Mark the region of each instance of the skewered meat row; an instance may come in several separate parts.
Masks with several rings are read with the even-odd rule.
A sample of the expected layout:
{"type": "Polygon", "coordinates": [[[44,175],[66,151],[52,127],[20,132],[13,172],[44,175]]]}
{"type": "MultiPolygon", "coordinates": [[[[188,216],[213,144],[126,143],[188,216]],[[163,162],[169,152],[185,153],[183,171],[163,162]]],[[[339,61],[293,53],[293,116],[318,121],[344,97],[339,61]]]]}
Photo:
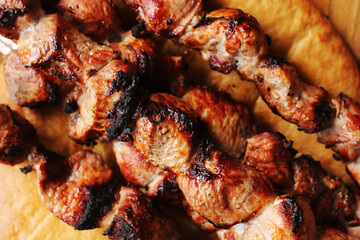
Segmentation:
{"type": "Polygon", "coordinates": [[[299,129],[309,133],[318,133],[320,142],[324,143],[335,151],[338,157],[344,160],[351,175],[359,183],[360,170],[357,161],[358,136],[356,130],[359,125],[355,119],[359,117],[358,104],[345,95],[340,94],[337,99],[331,99],[325,90],[316,86],[301,81],[294,67],[283,59],[267,56],[268,44],[266,40],[266,36],[255,18],[237,9],[221,9],[207,13],[202,6],[204,1],[164,1],[156,2],[152,0],[125,0],[126,4],[137,9],[139,13],[139,19],[146,30],[171,39],[178,43],[200,52],[205,60],[209,62],[211,68],[223,73],[228,73],[233,70],[237,71],[243,79],[254,81],[262,98],[274,112],[286,120],[297,125],[299,129]],[[184,9],[179,14],[178,9],[184,9]]]}
{"type": "MultiPolygon", "coordinates": [[[[324,224],[336,227],[344,226],[350,222],[357,221],[356,211],[357,203],[354,195],[344,183],[334,176],[325,172],[318,163],[316,163],[308,156],[295,157],[296,151],[291,148],[292,144],[285,139],[280,133],[264,133],[255,135],[249,139],[244,158],[243,164],[253,167],[267,177],[279,193],[287,192],[301,195],[310,202],[318,224],[324,224]]],[[[240,127],[235,120],[230,123],[225,119],[235,119],[240,116],[248,120],[249,116],[242,116],[244,110],[222,96],[216,96],[215,92],[203,87],[197,87],[186,94],[183,99],[192,99],[190,106],[196,109],[198,114],[205,117],[201,118],[209,128],[216,132],[220,133],[219,129],[229,129],[233,130],[251,128],[253,123],[247,122],[241,122],[240,127]],[[224,125],[219,125],[223,117],[219,111],[217,115],[215,109],[231,109],[231,107],[238,107],[224,116],[224,125]],[[208,109],[209,99],[222,99],[211,103],[212,110],[208,109]],[[206,118],[207,115],[213,115],[213,118],[206,118]]],[[[149,163],[147,158],[137,149],[129,143],[114,143],[114,149],[118,163],[127,180],[141,186],[148,186],[152,180],[158,178],[162,179],[164,185],[170,184],[164,176],[164,171],[149,163]]],[[[197,214],[191,207],[187,206],[187,211],[204,230],[216,230],[213,225],[197,214]]],[[[231,131],[226,136],[227,140],[235,139],[242,140],[245,135],[238,135],[238,131],[231,131]]],[[[276,232],[280,225],[269,224],[267,228],[276,232]]],[[[278,202],[280,206],[286,202],[285,198],[279,197],[278,202]]],[[[223,138],[222,134],[215,134],[215,140],[223,138]]],[[[231,148],[237,149],[238,153],[243,154],[243,148],[231,148]]],[[[289,224],[291,222],[278,217],[282,221],[289,224]]],[[[232,227],[230,232],[238,229],[238,227],[232,227]]],[[[230,144],[239,141],[229,141],[230,144]]],[[[151,189],[150,194],[154,195],[151,189]]],[[[248,231],[253,231],[250,227],[248,231]]],[[[273,214],[271,218],[275,219],[273,214]]]]}
{"type": "Polygon", "coordinates": [[[133,187],[120,187],[119,181],[111,170],[105,163],[99,155],[87,150],[78,152],[67,158],[42,148],[36,140],[36,134],[30,123],[4,105],[0,105],[0,113],[1,125],[0,134],[1,138],[0,147],[5,153],[0,156],[0,162],[11,165],[25,161],[27,153],[31,151],[29,155],[29,166],[21,169],[25,173],[35,169],[37,176],[40,196],[42,201],[53,214],[63,221],[79,230],[110,226],[104,233],[112,239],[126,239],[130,236],[140,239],[178,239],[179,236],[173,221],[161,214],[153,204],[150,199],[133,187]],[[16,153],[5,151],[12,148],[18,155],[10,155],[16,153]]]}
{"type": "MultiPolygon", "coordinates": [[[[248,218],[255,212],[260,210],[273,196],[271,186],[255,171],[229,159],[220,152],[213,151],[211,145],[197,137],[196,117],[183,103],[173,96],[165,94],[153,94],[144,109],[147,113],[140,111],[135,113],[129,112],[129,109],[136,110],[136,100],[140,97],[131,91],[125,91],[124,87],[134,87],[132,83],[136,80],[118,68],[119,80],[108,90],[115,89],[108,94],[121,93],[121,97],[113,107],[114,100],[108,105],[103,106],[114,108],[110,115],[111,124],[107,128],[107,135],[109,139],[128,137],[126,130],[136,120],[136,116],[145,115],[137,124],[142,124],[141,120],[148,122],[147,127],[155,127],[156,124],[150,122],[162,120],[160,124],[168,124],[179,138],[179,142],[168,142],[168,144],[177,144],[170,149],[174,149],[182,142],[184,151],[173,156],[178,162],[167,162],[160,154],[156,160],[157,164],[162,164],[173,170],[182,179],[177,182],[183,182],[182,192],[186,195],[191,195],[195,192],[207,192],[212,195],[212,201],[208,201],[208,196],[200,195],[197,201],[189,202],[197,211],[201,212],[218,225],[230,225],[248,218]],[[198,164],[203,164],[203,161],[208,161],[215,165],[208,183],[198,184],[207,179],[209,174],[207,170],[203,173],[198,171],[198,164]],[[219,192],[222,188],[226,189],[230,195],[219,192]],[[226,197],[222,200],[215,197],[222,194],[226,197]],[[232,203],[229,207],[227,199],[231,199],[232,203]],[[236,194],[240,192],[244,192],[240,197],[236,194]],[[224,185],[219,189],[216,185],[224,185]],[[224,216],[223,211],[229,213],[224,216]],[[190,168],[190,162],[194,162],[190,168]]],[[[38,24],[31,30],[21,33],[19,48],[19,55],[27,54],[27,61],[37,67],[41,66],[46,70],[56,74],[60,77],[74,81],[82,88],[91,80],[87,81],[92,74],[100,73],[102,68],[109,64],[114,64],[115,54],[110,48],[96,44],[73,28],[58,15],[49,15],[40,19],[38,24]],[[30,50],[24,43],[24,39],[29,39],[33,43],[30,50]],[[45,55],[43,49],[48,50],[45,55]]],[[[99,117],[100,121],[106,121],[108,116],[106,108],[104,118],[99,117]]],[[[154,145],[149,146],[143,145],[144,148],[155,147],[154,145]]],[[[104,125],[99,124],[99,128],[103,129],[104,125]]],[[[111,97],[107,97],[106,101],[111,101],[111,97]]],[[[92,111],[93,104],[88,109],[92,111]]],[[[151,141],[154,136],[149,135],[151,141]]],[[[137,137],[134,141],[141,141],[137,137]]],[[[100,90],[104,88],[91,88],[100,90]]],[[[98,117],[96,114],[90,117],[98,117]]]]}

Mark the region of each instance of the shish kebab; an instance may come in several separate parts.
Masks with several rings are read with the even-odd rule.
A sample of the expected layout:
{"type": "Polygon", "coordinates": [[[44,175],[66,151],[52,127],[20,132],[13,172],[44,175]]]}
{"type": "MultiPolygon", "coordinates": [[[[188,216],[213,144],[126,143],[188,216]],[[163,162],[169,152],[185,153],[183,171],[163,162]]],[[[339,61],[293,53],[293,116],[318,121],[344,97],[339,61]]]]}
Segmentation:
{"type": "Polygon", "coordinates": [[[207,13],[204,7],[204,0],[182,1],[125,0],[126,4],[137,9],[139,13],[138,17],[142,25],[137,30],[146,30],[171,39],[176,42],[198,51],[214,70],[224,73],[236,70],[242,78],[254,82],[261,96],[274,113],[286,120],[297,125],[299,129],[307,133],[318,133],[318,141],[331,148],[335,153],[337,158],[344,161],[350,174],[356,182],[360,182],[360,169],[358,161],[359,135],[359,123],[360,105],[344,94],[339,94],[337,98],[331,100],[325,89],[303,82],[296,73],[296,69],[284,59],[268,56],[268,44],[266,36],[255,18],[237,9],[220,9],[207,13]],[[180,13],[177,9],[183,9],[180,13]]]}

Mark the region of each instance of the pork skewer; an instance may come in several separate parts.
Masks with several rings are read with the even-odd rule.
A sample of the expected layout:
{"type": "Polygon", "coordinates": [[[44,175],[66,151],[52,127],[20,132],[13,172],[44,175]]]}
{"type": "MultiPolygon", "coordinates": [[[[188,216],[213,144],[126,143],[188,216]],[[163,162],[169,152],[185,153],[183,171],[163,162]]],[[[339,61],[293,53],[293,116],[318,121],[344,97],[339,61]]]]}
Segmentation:
{"type": "Polygon", "coordinates": [[[142,239],[178,239],[179,235],[173,222],[159,211],[150,199],[133,187],[120,187],[119,181],[111,170],[105,163],[99,155],[87,150],[80,151],[66,158],[55,153],[44,149],[39,145],[35,131],[29,122],[16,113],[11,111],[6,105],[0,105],[0,117],[1,121],[0,136],[0,148],[2,152],[0,159],[2,163],[14,165],[26,160],[26,156],[30,150],[29,157],[29,166],[21,169],[24,174],[35,169],[37,176],[39,192],[42,201],[50,211],[57,217],[68,224],[79,230],[90,229],[98,227],[110,227],[104,232],[112,239],[126,239],[131,236],[142,239]]]}
{"type": "Polygon", "coordinates": [[[137,9],[143,29],[171,39],[178,43],[200,52],[205,60],[209,62],[211,68],[222,73],[228,73],[233,70],[237,71],[243,79],[254,81],[262,98],[274,112],[286,120],[297,125],[300,130],[309,133],[318,133],[319,141],[334,150],[338,158],[342,159],[347,165],[348,170],[355,181],[360,182],[359,175],[359,169],[357,161],[358,136],[357,131],[358,123],[352,119],[359,117],[358,104],[348,97],[341,94],[335,99],[331,99],[325,90],[316,86],[303,82],[299,77],[295,69],[284,59],[268,56],[267,51],[268,45],[266,36],[255,18],[237,9],[220,9],[208,13],[204,10],[202,1],[161,1],[161,4],[156,4],[151,0],[125,0],[126,4],[137,9]],[[176,9],[184,9],[180,13],[176,9]]]}

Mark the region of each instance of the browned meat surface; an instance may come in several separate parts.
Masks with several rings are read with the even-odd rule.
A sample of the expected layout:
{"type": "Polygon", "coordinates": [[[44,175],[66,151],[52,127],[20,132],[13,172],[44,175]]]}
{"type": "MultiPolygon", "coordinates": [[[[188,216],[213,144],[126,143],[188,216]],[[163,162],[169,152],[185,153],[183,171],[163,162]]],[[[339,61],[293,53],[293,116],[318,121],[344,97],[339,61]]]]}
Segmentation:
{"type": "Polygon", "coordinates": [[[249,222],[235,225],[228,229],[218,231],[218,237],[222,240],[232,240],[253,239],[276,240],[314,239],[316,232],[315,218],[308,203],[301,196],[295,195],[286,195],[282,196],[278,196],[274,202],[263,211],[260,215],[249,222]]]}
{"type": "Polygon", "coordinates": [[[115,142],[113,147],[118,165],[123,175],[128,182],[132,183],[145,188],[144,190],[146,194],[158,200],[172,200],[180,198],[182,196],[180,192],[177,184],[175,175],[171,173],[166,171],[159,167],[153,164],[137,149],[128,142],[115,142]]]}
{"type": "Polygon", "coordinates": [[[127,32],[122,35],[122,41],[117,43],[110,44],[110,47],[116,50],[122,60],[127,61],[134,64],[139,75],[146,79],[145,82],[147,88],[157,92],[169,92],[177,96],[182,96],[186,90],[183,73],[183,58],[180,56],[171,56],[164,54],[157,50],[154,43],[151,39],[147,38],[138,39],[133,37],[130,32],[127,32]]]}
{"type": "Polygon", "coordinates": [[[101,219],[112,207],[118,187],[117,181],[114,177],[113,172],[106,165],[99,155],[88,151],[80,151],[67,158],[60,156],[55,153],[38,149],[34,149],[29,157],[31,169],[36,170],[40,195],[43,202],[50,211],[57,217],[68,224],[80,230],[85,229],[89,229],[101,226],[101,219]]]}
{"type": "Polygon", "coordinates": [[[119,13],[117,7],[113,4],[111,0],[79,0],[75,1],[71,0],[60,0],[57,7],[60,12],[68,21],[73,23],[81,32],[95,40],[98,41],[106,39],[110,35],[119,31],[120,23],[120,18],[119,13]]]}
{"type": "Polygon", "coordinates": [[[340,231],[336,229],[329,228],[323,227],[324,228],[319,228],[317,229],[316,238],[314,239],[319,240],[354,240],[358,239],[357,237],[340,231]]]}
{"type": "Polygon", "coordinates": [[[248,139],[248,145],[247,145],[244,159],[242,163],[246,165],[254,168],[265,175],[273,185],[276,188],[283,191],[293,185],[292,178],[291,165],[291,161],[297,152],[292,148],[292,142],[287,141],[284,136],[278,133],[273,133],[263,132],[265,133],[258,134],[248,139]]]}
{"type": "Polygon", "coordinates": [[[336,153],[337,158],[342,159],[349,163],[347,166],[349,172],[356,181],[360,183],[360,168],[358,160],[360,151],[358,149],[360,145],[360,105],[356,102],[344,94],[340,94],[337,98],[332,100],[332,104],[335,106],[336,112],[336,117],[330,128],[318,133],[318,141],[322,143],[326,144],[327,147],[331,147],[336,153]]]}
{"type": "Polygon", "coordinates": [[[111,238],[109,239],[116,240],[137,239],[142,240],[179,239],[179,234],[176,228],[174,221],[161,214],[156,207],[152,203],[150,199],[133,187],[122,187],[120,193],[120,200],[117,206],[118,211],[111,224],[108,229],[103,233],[111,238]]]}
{"type": "Polygon", "coordinates": [[[39,69],[26,68],[21,64],[20,59],[16,50],[13,50],[10,54],[6,56],[4,63],[4,78],[8,88],[12,100],[21,106],[35,107],[43,103],[56,103],[60,96],[64,94],[67,90],[71,88],[72,83],[65,83],[54,76],[46,72],[39,69]]]}
{"type": "Polygon", "coordinates": [[[104,46],[98,44],[79,32],[76,28],[72,26],[58,14],[47,15],[41,18],[36,26],[29,28],[22,32],[19,41],[19,47],[18,51],[22,64],[26,66],[39,67],[63,79],[76,82],[80,87],[90,77],[107,64],[111,60],[117,56],[111,48],[104,46]]]}
{"type": "Polygon", "coordinates": [[[164,36],[172,37],[176,37],[182,35],[186,28],[195,16],[202,10],[203,0],[185,0],[181,1],[173,0],[129,0],[125,0],[125,3],[133,7],[138,9],[140,14],[139,16],[141,20],[145,22],[147,30],[152,31],[164,36]]]}
{"type": "Polygon", "coordinates": [[[234,159],[220,152],[212,150],[213,146],[211,142],[197,136],[197,127],[195,115],[181,100],[167,94],[153,94],[150,99],[150,103],[144,116],[138,119],[132,137],[134,146],[153,164],[170,170],[176,174],[179,186],[190,206],[202,216],[218,226],[229,226],[240,221],[248,219],[258,212],[265,205],[273,199],[272,187],[256,171],[239,163],[234,159]]]}
{"type": "Polygon", "coordinates": [[[228,73],[236,69],[244,79],[252,80],[257,65],[260,58],[267,53],[268,44],[264,33],[262,29],[255,18],[237,9],[221,9],[210,12],[205,15],[198,15],[192,20],[191,25],[187,28],[185,33],[177,40],[182,44],[192,49],[200,51],[204,59],[209,62],[210,67],[214,70],[224,73],[228,73]]]}
{"type": "Polygon", "coordinates": [[[330,126],[333,120],[335,110],[331,107],[329,97],[327,93],[324,89],[306,83],[301,81],[296,72],[295,68],[282,59],[270,57],[262,61],[259,66],[255,82],[261,96],[271,109],[275,113],[279,115],[286,120],[295,124],[302,130],[308,133],[318,132],[330,126]]]}
{"type": "Polygon", "coordinates": [[[0,104],[0,163],[12,165],[25,161],[26,155],[30,150],[33,145],[37,144],[37,139],[36,132],[32,125],[25,119],[15,112],[11,111],[9,107],[5,105],[0,104]]]}
{"type": "Polygon", "coordinates": [[[242,157],[245,151],[247,138],[248,138],[255,134],[255,124],[250,111],[245,107],[232,101],[227,95],[214,91],[207,87],[196,87],[185,94],[182,99],[184,101],[192,108],[206,126],[206,130],[214,141],[217,147],[222,151],[227,153],[231,156],[237,158],[242,157]]]}
{"type": "Polygon", "coordinates": [[[109,112],[114,108],[114,103],[119,101],[121,95],[126,91],[136,86],[137,78],[133,78],[135,71],[132,65],[127,64],[121,60],[113,60],[87,80],[84,84],[83,92],[77,96],[77,105],[80,111],[72,113],[69,123],[69,137],[78,142],[85,142],[89,137],[88,131],[97,131],[100,135],[106,133],[106,129],[110,124],[108,117],[109,112]]]}
{"type": "Polygon", "coordinates": [[[44,14],[41,9],[40,4],[38,0],[3,0],[0,4],[0,35],[10,39],[17,40],[22,30],[28,26],[28,25],[33,23],[38,18],[44,14]]]}
{"type": "Polygon", "coordinates": [[[343,228],[350,222],[354,222],[358,221],[358,217],[356,216],[357,204],[356,196],[354,190],[347,186],[337,177],[327,172],[321,167],[319,162],[315,162],[311,157],[303,155],[293,161],[292,168],[294,183],[292,191],[293,192],[309,198],[318,224],[326,224],[338,228],[343,228]]]}
{"type": "Polygon", "coordinates": [[[230,226],[243,221],[247,221],[255,216],[272,201],[274,196],[270,185],[256,170],[241,164],[234,159],[220,152],[214,151],[205,151],[201,150],[192,158],[192,162],[188,170],[178,176],[178,184],[183,193],[185,198],[191,207],[206,219],[218,227],[230,226]]]}

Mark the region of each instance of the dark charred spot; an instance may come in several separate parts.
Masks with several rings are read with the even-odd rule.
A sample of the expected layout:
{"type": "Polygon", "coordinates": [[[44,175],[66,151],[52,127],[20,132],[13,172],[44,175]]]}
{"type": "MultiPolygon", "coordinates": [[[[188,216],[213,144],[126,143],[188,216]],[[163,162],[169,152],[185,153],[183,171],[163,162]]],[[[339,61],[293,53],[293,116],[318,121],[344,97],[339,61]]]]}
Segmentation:
{"type": "Polygon", "coordinates": [[[128,223],[123,219],[117,216],[115,216],[111,224],[102,234],[113,238],[127,240],[135,240],[140,239],[140,237],[134,228],[128,223]]]}
{"type": "Polygon", "coordinates": [[[205,162],[210,159],[210,151],[214,146],[210,139],[206,140],[202,140],[200,144],[200,148],[197,154],[196,155],[195,159],[188,170],[189,178],[196,178],[204,180],[212,180],[216,178],[217,177],[216,175],[211,173],[205,166],[205,162]]]}
{"type": "Polygon", "coordinates": [[[293,196],[289,196],[284,199],[284,206],[282,206],[284,212],[282,213],[284,214],[291,219],[292,231],[295,235],[297,233],[297,229],[302,226],[302,225],[304,221],[303,214],[303,210],[296,201],[296,195],[291,195],[293,196]]]}
{"type": "Polygon", "coordinates": [[[169,107],[165,105],[153,103],[148,107],[148,111],[146,115],[149,119],[149,120],[155,124],[159,124],[163,119],[172,119],[178,126],[180,131],[193,134],[195,130],[196,123],[196,119],[184,112],[176,108],[169,107]]]}
{"type": "Polygon", "coordinates": [[[259,83],[262,83],[264,79],[263,80],[263,76],[257,76],[257,79],[259,83]]]}
{"type": "Polygon", "coordinates": [[[108,94],[110,95],[114,93],[114,92],[125,91],[130,88],[133,88],[139,81],[139,77],[135,76],[128,76],[125,72],[121,71],[118,71],[115,75],[115,79],[113,79],[111,83],[112,87],[109,92],[108,94]]]}
{"type": "MultiPolygon", "coordinates": [[[[107,138],[111,141],[121,136],[125,129],[129,128],[129,123],[133,120],[135,115],[143,109],[142,105],[146,105],[148,93],[145,91],[138,90],[134,91],[125,92],[121,95],[119,101],[114,102],[114,107],[108,114],[109,119],[111,119],[111,123],[106,129],[107,134],[107,138]]],[[[121,137],[123,141],[132,140],[132,136],[127,133],[121,137]]]]}
{"type": "Polygon", "coordinates": [[[78,224],[75,227],[76,230],[80,230],[91,229],[97,227],[99,227],[97,222],[108,212],[112,209],[112,206],[115,199],[115,194],[118,190],[119,186],[118,180],[114,179],[112,182],[104,186],[95,186],[90,188],[88,194],[88,199],[87,204],[82,217],[78,224]]]}
{"type": "Polygon", "coordinates": [[[268,57],[265,63],[265,67],[270,68],[276,68],[289,63],[284,59],[279,57],[275,57],[271,56],[272,57],[268,57]]]}
{"type": "Polygon", "coordinates": [[[132,35],[133,37],[138,38],[139,38],[142,31],[145,30],[145,23],[142,22],[136,25],[131,29],[132,35]]]}
{"type": "Polygon", "coordinates": [[[193,28],[197,28],[203,25],[203,23],[206,18],[206,13],[204,13],[198,22],[199,23],[196,23],[193,27],[193,28]]]}
{"type": "Polygon", "coordinates": [[[73,113],[78,110],[78,106],[76,101],[74,100],[69,100],[68,102],[67,100],[64,106],[64,109],[65,113],[69,115],[69,114],[73,113]]]}
{"type": "Polygon", "coordinates": [[[335,114],[335,109],[332,108],[329,101],[325,100],[319,102],[317,106],[315,106],[314,111],[316,118],[315,122],[316,124],[314,131],[305,131],[309,133],[313,132],[317,132],[329,127],[329,125],[333,119],[335,114]]]}
{"type": "Polygon", "coordinates": [[[0,26],[8,29],[12,29],[15,27],[14,24],[17,18],[20,16],[24,15],[24,12],[20,10],[12,8],[13,9],[4,9],[1,11],[0,12],[0,26]]]}
{"type": "Polygon", "coordinates": [[[58,100],[59,93],[59,89],[57,85],[49,82],[46,82],[46,90],[49,95],[49,97],[47,101],[47,103],[52,104],[56,104],[58,100]]]}
{"type": "Polygon", "coordinates": [[[25,166],[27,167],[20,168],[20,170],[23,174],[27,174],[33,170],[31,166],[25,166]]]}
{"type": "Polygon", "coordinates": [[[167,25],[169,25],[173,23],[172,19],[168,19],[166,22],[167,25]]]}
{"type": "Polygon", "coordinates": [[[97,145],[97,142],[94,140],[86,140],[83,144],[88,147],[91,147],[89,146],[93,147],[97,145]]]}
{"type": "Polygon", "coordinates": [[[19,156],[19,152],[16,146],[9,145],[11,146],[6,146],[5,151],[4,149],[1,153],[0,151],[0,158],[10,157],[10,158],[14,159],[18,157],[19,156]]]}
{"type": "Polygon", "coordinates": [[[271,45],[272,41],[271,37],[267,34],[265,34],[265,36],[269,47],[271,45]]]}

